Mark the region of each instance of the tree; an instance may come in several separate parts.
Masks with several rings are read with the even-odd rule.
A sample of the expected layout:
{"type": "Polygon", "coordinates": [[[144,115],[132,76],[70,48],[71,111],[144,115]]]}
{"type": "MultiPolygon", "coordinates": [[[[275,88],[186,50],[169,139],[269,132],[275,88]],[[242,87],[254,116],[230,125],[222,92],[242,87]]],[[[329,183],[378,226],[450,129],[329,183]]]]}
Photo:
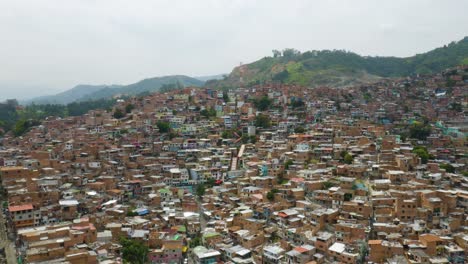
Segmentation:
{"type": "Polygon", "coordinates": [[[274,49],[273,51],[272,49],[273,56],[274,58],[281,57],[281,51],[274,49]]]}
{"type": "Polygon", "coordinates": [[[256,143],[257,139],[255,135],[251,135],[249,138],[251,143],[254,144],[256,143]]]}
{"type": "Polygon", "coordinates": [[[178,133],[170,130],[169,134],[168,135],[169,139],[172,140],[172,139],[177,137],[180,135],[178,133]]]}
{"type": "Polygon", "coordinates": [[[289,73],[286,69],[276,74],[272,77],[272,80],[275,81],[285,82],[289,76],[289,73]]]}
{"type": "Polygon", "coordinates": [[[449,108],[454,111],[459,112],[463,112],[463,108],[461,104],[457,102],[452,102],[454,103],[451,103],[449,108]]]}
{"type": "Polygon", "coordinates": [[[280,191],[276,189],[272,189],[272,190],[268,192],[266,196],[268,200],[273,201],[274,199],[274,195],[280,191]]]}
{"type": "Polygon", "coordinates": [[[270,191],[269,191],[266,196],[267,199],[271,201],[274,199],[274,194],[270,191]]]}
{"type": "Polygon", "coordinates": [[[16,136],[20,136],[27,132],[31,127],[35,126],[40,124],[40,122],[36,120],[30,120],[32,119],[27,120],[25,119],[21,119],[17,121],[13,130],[14,135],[16,136]]]}
{"type": "Polygon", "coordinates": [[[197,196],[201,197],[205,194],[206,188],[204,184],[199,184],[198,186],[197,184],[196,192],[197,196]]]}
{"type": "Polygon", "coordinates": [[[340,156],[344,161],[344,157],[349,153],[346,151],[342,151],[340,152],[340,156]]]}
{"type": "Polygon", "coordinates": [[[300,134],[305,132],[305,128],[301,126],[297,127],[294,129],[294,132],[300,134]]]}
{"type": "Polygon", "coordinates": [[[208,109],[204,109],[200,111],[200,115],[201,115],[208,118],[211,117],[217,116],[216,115],[216,111],[212,108],[208,109]]]}
{"type": "Polygon", "coordinates": [[[277,183],[280,184],[284,184],[288,182],[284,177],[285,171],[280,172],[277,176],[277,183]]]}
{"type": "Polygon", "coordinates": [[[131,111],[136,107],[132,104],[127,104],[125,108],[126,113],[131,113],[131,111]]]}
{"type": "Polygon", "coordinates": [[[443,169],[448,173],[455,173],[455,167],[450,164],[446,163],[448,164],[440,164],[440,166],[439,167],[443,169]]]}
{"type": "Polygon", "coordinates": [[[200,245],[201,245],[201,241],[200,236],[196,236],[190,240],[189,246],[190,248],[194,248],[200,245]]]}
{"type": "Polygon", "coordinates": [[[129,210],[126,215],[127,217],[131,217],[138,216],[138,213],[133,211],[134,210],[129,210]]]}
{"type": "Polygon", "coordinates": [[[228,103],[230,100],[227,92],[225,90],[223,93],[223,98],[224,102],[228,103]]]}
{"type": "Polygon", "coordinates": [[[456,83],[457,82],[449,78],[448,77],[446,81],[446,85],[447,87],[451,87],[455,86],[456,83]]]}
{"type": "Polygon", "coordinates": [[[259,100],[258,98],[254,99],[254,104],[257,109],[261,111],[264,111],[270,108],[272,103],[272,100],[267,96],[262,96],[259,100]]]}
{"type": "Polygon", "coordinates": [[[122,245],[122,257],[126,262],[140,264],[147,263],[148,246],[144,245],[142,242],[122,237],[120,240],[120,244],[122,245]]]}
{"type": "Polygon", "coordinates": [[[156,125],[157,125],[158,128],[161,133],[168,133],[170,130],[170,123],[166,121],[158,121],[156,125]]]}
{"type": "Polygon", "coordinates": [[[364,100],[367,102],[369,102],[372,98],[371,94],[369,92],[365,92],[363,95],[364,100]]]}
{"type": "Polygon", "coordinates": [[[335,185],[331,182],[327,181],[323,183],[323,189],[328,189],[334,186],[335,185]]]}
{"type": "Polygon", "coordinates": [[[23,134],[27,129],[26,124],[26,120],[22,119],[16,122],[13,132],[15,136],[19,136],[23,134]]]}
{"type": "Polygon", "coordinates": [[[271,121],[268,115],[259,114],[258,116],[257,114],[255,121],[255,125],[258,127],[267,128],[271,127],[271,121]]]}
{"type": "Polygon", "coordinates": [[[114,111],[113,116],[114,118],[119,119],[124,117],[125,115],[120,108],[118,108],[114,111]]]}
{"type": "Polygon", "coordinates": [[[405,142],[407,138],[408,134],[407,136],[407,133],[402,133],[401,132],[400,137],[401,142],[405,142]]]}
{"type": "Polygon", "coordinates": [[[350,193],[345,193],[344,196],[344,201],[350,201],[352,197],[352,194],[350,193]]]}
{"type": "Polygon", "coordinates": [[[284,165],[285,170],[288,170],[291,165],[293,165],[293,160],[287,160],[284,165]]]}
{"type": "Polygon", "coordinates": [[[216,185],[216,180],[213,178],[208,178],[205,183],[206,187],[210,188],[216,185]]]}
{"type": "Polygon", "coordinates": [[[353,156],[351,154],[347,153],[344,157],[344,162],[347,164],[352,164],[353,160],[353,156]]]}
{"type": "Polygon", "coordinates": [[[301,100],[294,100],[291,102],[291,106],[294,108],[299,108],[304,106],[306,104],[301,100]]]}
{"type": "Polygon", "coordinates": [[[291,59],[295,57],[300,55],[301,54],[300,51],[296,50],[297,49],[288,48],[283,50],[283,57],[285,57],[287,59],[291,59]]]}
{"type": "Polygon", "coordinates": [[[231,130],[226,130],[222,132],[221,137],[224,139],[232,138],[233,136],[233,131],[231,130]]]}
{"type": "Polygon", "coordinates": [[[414,147],[412,152],[417,155],[417,156],[421,158],[421,162],[424,164],[426,164],[428,161],[430,157],[430,156],[426,148],[421,146],[414,147]]]}
{"type": "Polygon", "coordinates": [[[421,140],[426,140],[426,139],[431,133],[431,127],[428,125],[424,125],[423,123],[417,122],[415,124],[411,125],[410,130],[410,136],[411,138],[415,138],[421,140]]]}

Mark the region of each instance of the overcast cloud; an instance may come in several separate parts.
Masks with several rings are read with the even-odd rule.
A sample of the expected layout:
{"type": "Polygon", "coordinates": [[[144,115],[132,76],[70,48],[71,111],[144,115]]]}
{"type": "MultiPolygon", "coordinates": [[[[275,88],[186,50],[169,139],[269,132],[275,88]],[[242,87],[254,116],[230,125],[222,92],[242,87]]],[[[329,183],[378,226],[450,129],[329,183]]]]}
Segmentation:
{"type": "Polygon", "coordinates": [[[241,62],[247,63],[272,54],[271,49],[295,48],[303,51],[315,49],[346,49],[365,55],[408,56],[427,51],[468,35],[468,1],[442,0],[438,1],[422,0],[369,0],[313,1],[277,0],[254,1],[218,0],[154,1],[84,0],[78,1],[0,0],[0,100],[13,97],[28,98],[38,95],[53,94],[70,88],[78,84],[129,84],[148,77],[176,74],[195,76],[227,73],[241,62]]]}

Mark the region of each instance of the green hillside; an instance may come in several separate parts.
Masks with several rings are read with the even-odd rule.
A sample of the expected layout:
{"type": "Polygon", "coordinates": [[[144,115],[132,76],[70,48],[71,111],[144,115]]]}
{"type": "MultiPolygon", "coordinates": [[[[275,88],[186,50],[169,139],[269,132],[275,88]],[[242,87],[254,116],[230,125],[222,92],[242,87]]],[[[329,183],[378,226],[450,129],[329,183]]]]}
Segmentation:
{"type": "Polygon", "coordinates": [[[265,81],[278,81],[291,84],[298,84],[311,87],[323,85],[336,86],[343,86],[376,80],[382,77],[396,77],[417,74],[428,74],[438,72],[450,67],[468,63],[468,37],[465,38],[457,42],[453,42],[443,47],[421,54],[405,58],[391,57],[378,57],[362,56],[355,53],[341,50],[308,51],[303,53],[293,49],[286,49],[282,51],[273,51],[273,57],[265,57],[252,63],[236,67],[225,80],[211,81],[207,85],[214,87],[235,87],[241,85],[241,76],[244,86],[265,81]]]}

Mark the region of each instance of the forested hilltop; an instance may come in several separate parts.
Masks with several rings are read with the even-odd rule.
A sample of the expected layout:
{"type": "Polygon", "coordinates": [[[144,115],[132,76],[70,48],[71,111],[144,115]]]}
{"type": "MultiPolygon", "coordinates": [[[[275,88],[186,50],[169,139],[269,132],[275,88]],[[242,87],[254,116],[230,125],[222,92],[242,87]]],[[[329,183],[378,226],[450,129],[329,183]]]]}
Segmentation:
{"type": "Polygon", "coordinates": [[[300,52],[294,49],[286,49],[282,51],[273,50],[273,56],[265,57],[255,62],[237,67],[225,79],[209,81],[207,85],[211,87],[223,87],[227,88],[250,85],[266,81],[277,81],[290,84],[296,84],[313,87],[320,86],[348,86],[375,80],[384,77],[397,77],[418,74],[427,74],[439,72],[447,68],[468,63],[468,36],[461,40],[422,54],[404,58],[392,57],[380,57],[362,56],[352,52],[341,50],[329,50],[300,52]]]}

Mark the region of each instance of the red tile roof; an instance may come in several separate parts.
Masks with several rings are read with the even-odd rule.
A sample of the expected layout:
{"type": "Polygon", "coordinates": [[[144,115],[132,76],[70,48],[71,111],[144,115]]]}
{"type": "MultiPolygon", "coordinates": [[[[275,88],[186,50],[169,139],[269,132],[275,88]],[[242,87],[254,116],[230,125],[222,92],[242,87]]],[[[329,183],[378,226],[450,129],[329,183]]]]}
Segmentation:
{"type": "Polygon", "coordinates": [[[25,205],[21,205],[9,206],[8,210],[11,212],[22,211],[28,210],[32,210],[33,209],[33,205],[31,204],[23,204],[25,205]]]}
{"type": "Polygon", "coordinates": [[[283,212],[279,212],[278,215],[279,216],[283,218],[286,218],[288,215],[287,214],[283,212]]]}
{"type": "Polygon", "coordinates": [[[309,250],[302,247],[298,247],[294,248],[294,250],[300,253],[303,253],[309,251],[309,250]]]}

